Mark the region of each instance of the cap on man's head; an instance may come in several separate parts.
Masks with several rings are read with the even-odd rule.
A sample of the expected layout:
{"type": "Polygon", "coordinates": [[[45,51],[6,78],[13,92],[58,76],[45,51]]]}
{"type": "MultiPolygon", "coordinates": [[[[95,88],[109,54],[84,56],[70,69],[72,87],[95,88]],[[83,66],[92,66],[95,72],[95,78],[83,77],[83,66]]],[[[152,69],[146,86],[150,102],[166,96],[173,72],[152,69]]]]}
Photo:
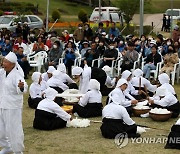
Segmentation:
{"type": "Polygon", "coordinates": [[[17,56],[14,54],[16,53],[10,52],[5,56],[5,60],[6,59],[12,63],[16,63],[17,61],[17,56]]]}

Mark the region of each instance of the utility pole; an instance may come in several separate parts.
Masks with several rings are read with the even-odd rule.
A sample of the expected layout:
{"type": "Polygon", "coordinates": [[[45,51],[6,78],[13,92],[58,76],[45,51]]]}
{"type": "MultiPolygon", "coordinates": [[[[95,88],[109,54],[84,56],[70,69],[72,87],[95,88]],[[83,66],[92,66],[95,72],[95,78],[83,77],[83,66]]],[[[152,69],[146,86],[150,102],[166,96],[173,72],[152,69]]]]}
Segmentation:
{"type": "Polygon", "coordinates": [[[99,0],[99,24],[101,21],[101,0],[99,0]]]}
{"type": "Polygon", "coordinates": [[[171,27],[170,32],[171,30],[170,37],[172,38],[173,25],[173,0],[171,0],[171,20],[170,27],[171,25],[170,29],[171,27]]]}
{"type": "Polygon", "coordinates": [[[143,33],[143,26],[144,12],[144,0],[140,0],[140,37],[143,33]]]}
{"type": "Polygon", "coordinates": [[[89,5],[91,8],[92,4],[92,0],[89,0],[89,5]]]}
{"type": "Polygon", "coordinates": [[[47,8],[46,21],[46,32],[48,32],[48,28],[49,16],[49,0],[47,0],[47,8]]]}

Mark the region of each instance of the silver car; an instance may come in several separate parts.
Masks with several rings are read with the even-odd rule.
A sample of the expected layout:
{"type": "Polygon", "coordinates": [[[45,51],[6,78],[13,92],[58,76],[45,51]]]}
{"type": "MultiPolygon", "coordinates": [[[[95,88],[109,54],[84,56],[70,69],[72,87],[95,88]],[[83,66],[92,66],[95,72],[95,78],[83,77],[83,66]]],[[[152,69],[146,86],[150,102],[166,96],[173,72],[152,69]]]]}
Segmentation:
{"type": "Polygon", "coordinates": [[[26,22],[30,28],[30,29],[34,29],[38,28],[38,29],[43,27],[43,23],[42,19],[35,15],[25,15],[21,16],[11,15],[3,15],[5,16],[0,16],[0,29],[5,28],[6,28],[11,31],[15,32],[16,26],[17,28],[17,23],[20,22],[20,23],[24,23],[26,22]]]}

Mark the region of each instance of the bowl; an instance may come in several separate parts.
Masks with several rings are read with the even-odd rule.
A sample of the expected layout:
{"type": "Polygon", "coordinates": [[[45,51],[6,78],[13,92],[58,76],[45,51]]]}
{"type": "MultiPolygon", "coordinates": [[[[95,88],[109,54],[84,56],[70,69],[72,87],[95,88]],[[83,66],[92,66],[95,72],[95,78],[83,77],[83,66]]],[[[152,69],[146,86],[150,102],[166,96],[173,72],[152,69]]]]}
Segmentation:
{"type": "Polygon", "coordinates": [[[62,108],[62,109],[68,113],[72,113],[73,107],[73,105],[64,105],[60,107],[62,108]]]}
{"type": "Polygon", "coordinates": [[[166,121],[171,118],[172,114],[172,112],[165,114],[161,114],[149,112],[149,116],[155,121],[166,121]]]}
{"type": "Polygon", "coordinates": [[[149,108],[143,109],[139,109],[134,107],[133,110],[133,115],[136,117],[140,117],[141,114],[145,114],[149,112],[151,109],[149,108]]]}

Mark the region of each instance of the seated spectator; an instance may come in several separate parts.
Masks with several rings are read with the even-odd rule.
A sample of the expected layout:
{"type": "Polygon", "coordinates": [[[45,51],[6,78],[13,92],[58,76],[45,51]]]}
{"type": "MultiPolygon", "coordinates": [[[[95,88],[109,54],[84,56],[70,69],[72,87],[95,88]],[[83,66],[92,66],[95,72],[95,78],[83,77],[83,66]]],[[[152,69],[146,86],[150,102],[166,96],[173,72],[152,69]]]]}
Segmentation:
{"type": "Polygon", "coordinates": [[[83,46],[81,50],[80,49],[81,58],[84,58],[84,56],[88,49],[89,50],[90,49],[89,44],[89,42],[88,41],[84,41],[82,44],[83,46]]]}
{"type": "Polygon", "coordinates": [[[5,38],[5,41],[4,42],[0,44],[0,51],[3,56],[6,56],[11,50],[12,52],[12,45],[9,38],[5,38]]]}
{"type": "Polygon", "coordinates": [[[113,41],[111,41],[109,45],[109,48],[105,50],[103,57],[103,62],[101,63],[100,68],[105,67],[103,66],[107,65],[111,67],[112,65],[112,61],[117,59],[118,55],[118,51],[116,49],[114,45],[116,43],[113,41]]]}
{"type": "Polygon", "coordinates": [[[152,53],[148,55],[146,59],[145,58],[146,63],[143,69],[143,73],[145,78],[148,79],[150,78],[150,72],[151,70],[155,70],[157,66],[157,63],[161,62],[161,56],[157,51],[157,47],[158,46],[154,45],[151,47],[151,51],[152,53]]]}
{"type": "Polygon", "coordinates": [[[54,66],[56,68],[59,63],[59,59],[61,58],[62,54],[62,49],[60,47],[60,42],[59,41],[55,41],[53,44],[53,46],[48,53],[48,59],[46,63],[44,64],[46,71],[48,68],[48,66],[54,66]]]}
{"type": "Polygon", "coordinates": [[[69,32],[66,30],[65,30],[62,32],[64,40],[63,40],[66,44],[69,40],[70,36],[69,37],[69,32]]]}
{"type": "Polygon", "coordinates": [[[32,51],[36,52],[36,53],[40,51],[44,51],[45,49],[44,42],[43,44],[42,37],[38,37],[38,39],[36,43],[34,43],[32,51]]]}
{"type": "Polygon", "coordinates": [[[91,48],[88,50],[86,52],[84,56],[86,61],[87,61],[87,65],[90,66],[92,65],[92,61],[95,59],[99,58],[99,55],[97,51],[97,46],[95,42],[92,42],[91,44],[91,48]]]}
{"type": "Polygon", "coordinates": [[[170,73],[174,70],[174,65],[179,62],[178,53],[175,53],[175,51],[174,46],[170,45],[169,45],[168,49],[168,53],[163,57],[164,61],[164,64],[160,71],[160,73],[164,73],[163,72],[168,74],[170,77],[170,73]]]}
{"type": "Polygon", "coordinates": [[[105,40],[100,39],[99,43],[97,47],[97,52],[101,58],[103,56],[106,49],[106,47],[104,41],[105,40]]]}
{"type": "Polygon", "coordinates": [[[24,53],[24,49],[21,47],[19,47],[16,54],[17,58],[19,64],[23,70],[24,74],[24,78],[27,79],[28,79],[28,75],[30,70],[30,65],[27,59],[27,57],[24,53]]]}
{"type": "Polygon", "coordinates": [[[128,42],[127,51],[126,50],[124,54],[123,52],[123,61],[121,67],[122,68],[121,71],[122,72],[126,70],[131,70],[133,67],[135,61],[138,60],[138,56],[139,56],[138,52],[135,50],[134,49],[134,43],[132,42],[128,42]]]}
{"type": "Polygon", "coordinates": [[[65,47],[65,51],[64,49],[62,57],[64,58],[64,63],[67,68],[68,72],[68,75],[72,76],[71,75],[71,69],[73,64],[74,66],[74,62],[76,57],[75,52],[75,47],[74,49],[73,44],[70,40],[65,47]]]}

